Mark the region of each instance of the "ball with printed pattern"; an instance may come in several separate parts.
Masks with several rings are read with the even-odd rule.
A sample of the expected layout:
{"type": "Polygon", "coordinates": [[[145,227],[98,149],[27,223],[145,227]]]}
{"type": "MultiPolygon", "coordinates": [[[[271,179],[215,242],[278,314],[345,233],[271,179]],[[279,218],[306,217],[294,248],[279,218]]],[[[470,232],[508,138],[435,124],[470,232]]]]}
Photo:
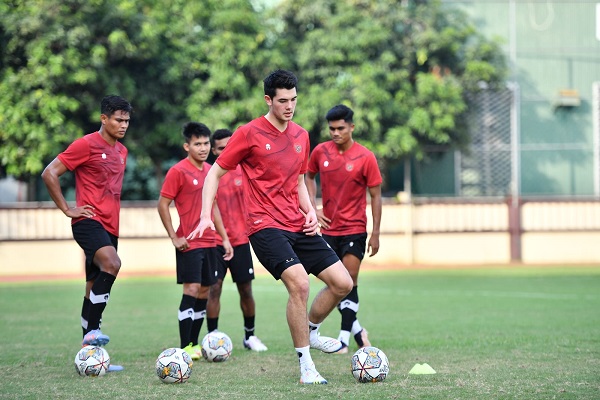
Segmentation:
{"type": "Polygon", "coordinates": [[[351,367],[354,378],[360,383],[379,382],[384,381],[389,373],[389,364],[388,359],[384,352],[377,348],[372,346],[364,347],[355,352],[351,360],[351,367]]]}
{"type": "Polygon", "coordinates": [[[156,361],[156,373],[159,379],[164,383],[183,383],[187,381],[191,375],[192,372],[193,362],[190,355],[180,348],[167,348],[158,357],[156,361]]]}
{"type": "Polygon", "coordinates": [[[223,332],[217,331],[213,331],[205,335],[201,344],[201,349],[203,357],[208,361],[213,362],[223,362],[229,359],[233,349],[232,341],[228,335],[223,332]]]}
{"type": "Polygon", "coordinates": [[[110,365],[110,358],[108,352],[103,347],[88,345],[81,348],[77,353],[74,360],[75,368],[79,375],[96,377],[104,375],[107,372],[110,365]]]}

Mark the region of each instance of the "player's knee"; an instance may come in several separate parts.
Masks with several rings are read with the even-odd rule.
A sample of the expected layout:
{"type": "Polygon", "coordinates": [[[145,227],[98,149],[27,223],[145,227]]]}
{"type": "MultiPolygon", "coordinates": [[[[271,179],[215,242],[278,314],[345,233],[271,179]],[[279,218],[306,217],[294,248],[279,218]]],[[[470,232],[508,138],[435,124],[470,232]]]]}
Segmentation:
{"type": "Polygon", "coordinates": [[[115,276],[119,273],[121,266],[121,260],[117,257],[115,257],[108,260],[103,264],[101,270],[115,276]]]}
{"type": "Polygon", "coordinates": [[[341,276],[334,284],[331,288],[335,293],[338,296],[342,298],[346,296],[352,290],[353,286],[353,281],[350,276],[346,274],[345,276],[341,276]]]}

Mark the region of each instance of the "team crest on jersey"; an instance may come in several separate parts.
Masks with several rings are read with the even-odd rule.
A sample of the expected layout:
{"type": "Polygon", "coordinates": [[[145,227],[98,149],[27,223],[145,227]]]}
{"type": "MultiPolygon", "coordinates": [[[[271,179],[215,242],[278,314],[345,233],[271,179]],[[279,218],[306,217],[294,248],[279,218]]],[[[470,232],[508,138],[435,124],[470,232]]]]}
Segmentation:
{"type": "Polygon", "coordinates": [[[325,166],[323,167],[328,167],[329,165],[329,161],[325,160],[327,161],[324,161],[323,165],[325,166]]]}
{"type": "Polygon", "coordinates": [[[198,180],[196,179],[194,179],[193,182],[194,185],[198,185],[198,180]]]}
{"type": "Polygon", "coordinates": [[[271,149],[271,145],[267,143],[265,147],[267,149],[265,150],[270,150],[271,149]]]}
{"type": "Polygon", "coordinates": [[[234,182],[234,184],[237,186],[241,186],[242,184],[242,180],[238,178],[239,179],[235,179],[234,182]]]}
{"type": "Polygon", "coordinates": [[[295,147],[295,151],[298,153],[300,153],[302,150],[302,146],[299,144],[295,144],[294,147],[295,147]]]}
{"type": "Polygon", "coordinates": [[[121,163],[122,164],[124,164],[125,161],[124,161],[123,157],[120,157],[121,163]]]}
{"type": "Polygon", "coordinates": [[[107,157],[105,153],[102,153],[101,157],[103,158],[101,159],[106,159],[107,157]]]}
{"type": "Polygon", "coordinates": [[[348,171],[352,171],[353,169],[353,164],[351,163],[347,163],[346,166],[346,170],[348,171]]]}

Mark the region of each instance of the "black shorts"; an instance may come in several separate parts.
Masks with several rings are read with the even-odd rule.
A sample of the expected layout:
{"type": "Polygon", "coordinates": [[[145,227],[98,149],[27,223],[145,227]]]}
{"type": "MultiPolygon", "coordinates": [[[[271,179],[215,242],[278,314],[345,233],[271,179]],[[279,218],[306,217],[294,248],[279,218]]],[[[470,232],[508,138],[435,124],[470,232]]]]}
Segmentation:
{"type": "Polygon", "coordinates": [[[307,235],[302,232],[290,232],[275,228],[266,228],[255,233],[250,236],[250,242],[255,253],[260,262],[275,279],[279,280],[284,270],[295,264],[302,263],[306,272],[316,276],[330,266],[336,263],[339,259],[335,253],[320,235],[311,236],[307,235]]]}
{"type": "Polygon", "coordinates": [[[233,282],[240,283],[245,283],[255,279],[251,251],[249,242],[235,247],[234,248],[234,255],[232,259],[228,261],[224,260],[223,257],[225,251],[223,246],[217,245],[216,250],[215,265],[216,263],[216,275],[218,279],[224,280],[228,269],[230,270],[233,282]]]}
{"type": "Polygon", "coordinates": [[[176,272],[178,284],[189,283],[198,283],[204,286],[210,286],[217,281],[215,266],[216,250],[213,246],[212,248],[202,248],[194,249],[183,252],[176,250],[176,272]]]}
{"type": "Polygon", "coordinates": [[[72,230],[73,236],[77,243],[84,251],[86,259],[85,265],[86,275],[86,281],[96,280],[101,271],[98,265],[94,265],[93,261],[95,254],[100,248],[108,246],[113,246],[116,250],[118,246],[118,237],[108,232],[99,221],[91,219],[85,219],[72,224],[72,230]]]}
{"type": "Polygon", "coordinates": [[[346,254],[352,254],[362,261],[365,255],[366,247],[367,233],[360,233],[362,234],[357,234],[341,236],[332,236],[323,234],[324,239],[328,243],[341,260],[346,254]]]}

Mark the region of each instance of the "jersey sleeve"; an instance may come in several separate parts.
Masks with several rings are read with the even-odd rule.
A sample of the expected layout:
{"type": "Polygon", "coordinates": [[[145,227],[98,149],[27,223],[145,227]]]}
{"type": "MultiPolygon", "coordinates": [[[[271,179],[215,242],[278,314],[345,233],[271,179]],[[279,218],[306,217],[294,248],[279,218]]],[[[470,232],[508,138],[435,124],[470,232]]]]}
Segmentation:
{"type": "Polygon", "coordinates": [[[307,132],[305,130],[304,139],[305,137],[304,150],[304,155],[302,164],[300,170],[300,174],[302,175],[306,173],[308,169],[309,160],[310,148],[310,142],[309,137],[307,132]]]}
{"type": "Polygon", "coordinates": [[[234,170],[237,166],[249,153],[249,145],[246,137],[248,130],[245,125],[239,128],[238,128],[231,137],[222,153],[218,157],[215,162],[217,164],[224,169],[229,170],[234,170]]]}
{"type": "Polygon", "coordinates": [[[90,149],[88,141],[83,138],[79,138],[70,144],[67,149],[58,155],[57,157],[71,172],[80,165],[86,162],[90,157],[90,149]]]}
{"type": "Polygon", "coordinates": [[[375,155],[370,151],[365,165],[365,174],[368,187],[374,187],[382,183],[382,178],[377,162],[375,155]]]}
{"type": "Polygon", "coordinates": [[[174,200],[179,192],[181,187],[181,173],[177,169],[172,167],[167,173],[160,192],[160,195],[164,197],[169,199],[174,200]]]}
{"type": "Polygon", "coordinates": [[[319,156],[321,148],[321,145],[317,145],[313,150],[311,154],[310,155],[308,166],[308,172],[315,174],[319,173],[319,156]]]}

